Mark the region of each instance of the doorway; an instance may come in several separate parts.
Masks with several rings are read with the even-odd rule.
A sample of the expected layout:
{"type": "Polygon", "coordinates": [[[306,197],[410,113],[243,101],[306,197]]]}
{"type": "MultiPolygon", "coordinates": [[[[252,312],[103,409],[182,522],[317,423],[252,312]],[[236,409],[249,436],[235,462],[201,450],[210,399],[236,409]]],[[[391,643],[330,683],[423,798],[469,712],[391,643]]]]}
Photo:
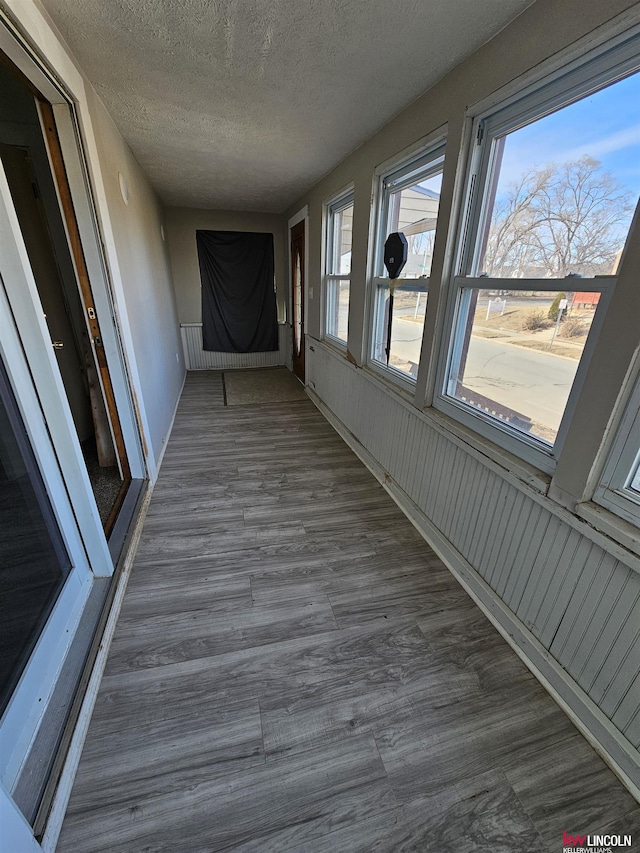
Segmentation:
{"type": "Polygon", "coordinates": [[[97,322],[89,291],[89,312],[87,316],[87,300],[79,288],[84,262],[81,252],[73,251],[76,225],[72,208],[67,212],[64,203],[68,190],[50,105],[35,99],[33,93],[9,68],[0,66],[0,156],[58,365],[105,536],[110,536],[130,482],[129,467],[123,445],[118,447],[119,424],[115,407],[110,411],[106,401],[110,383],[108,374],[99,365],[100,337],[92,334],[91,321],[97,322]],[[45,128],[46,142],[41,129],[41,123],[45,128]]]}
{"type": "Polygon", "coordinates": [[[99,264],[102,257],[89,180],[82,181],[84,160],[73,105],[48,81],[47,101],[4,54],[0,53],[0,523],[2,654],[0,658],[0,806],[14,814],[21,834],[42,837],[99,642],[100,626],[115,590],[116,568],[144,489],[142,452],[132,416],[132,402],[111,306],[106,270],[99,264]],[[109,366],[88,273],[88,262],[108,341],[109,366]],[[118,409],[109,364],[118,390],[118,409]],[[126,450],[121,423],[128,429],[126,450]],[[63,158],[57,127],[64,141],[63,158]],[[134,480],[127,451],[131,452],[134,480]],[[51,103],[56,105],[57,126],[51,103]]]}
{"type": "Polygon", "coordinates": [[[305,219],[291,228],[291,247],[292,307],[293,344],[293,371],[300,381],[305,385],[305,219]]]}

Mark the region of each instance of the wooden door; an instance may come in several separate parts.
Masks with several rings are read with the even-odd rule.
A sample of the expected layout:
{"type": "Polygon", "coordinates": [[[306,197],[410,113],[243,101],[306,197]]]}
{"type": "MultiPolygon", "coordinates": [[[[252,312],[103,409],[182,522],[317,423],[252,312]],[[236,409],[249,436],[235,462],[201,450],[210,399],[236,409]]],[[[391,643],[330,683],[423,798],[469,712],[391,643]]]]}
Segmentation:
{"type": "Polygon", "coordinates": [[[304,220],[291,229],[291,259],[292,281],[292,315],[293,337],[293,369],[295,374],[304,385],[305,381],[305,318],[304,314],[305,304],[305,224],[304,220]]]}
{"type": "Polygon", "coordinates": [[[51,159],[51,169],[60,200],[60,205],[67,231],[71,253],[74,261],[81,304],[86,314],[87,325],[92,343],[93,356],[90,361],[89,386],[92,392],[92,407],[95,415],[101,416],[104,421],[103,430],[96,430],[96,439],[103,435],[105,440],[101,452],[107,457],[109,440],[107,430],[109,424],[112,434],[116,460],[119,466],[123,484],[107,527],[111,528],[131,480],[131,473],[110,374],[97,315],[74,208],[51,104],[41,98],[38,102],[45,142],[51,159]],[[97,400],[99,386],[98,373],[104,396],[97,400]]]}
{"type": "MultiPolygon", "coordinates": [[[[56,360],[61,373],[79,440],[81,444],[92,436],[94,428],[87,384],[86,358],[80,351],[84,342],[89,346],[86,332],[83,340],[77,335],[71,318],[73,308],[66,294],[53,246],[41,192],[28,149],[0,142],[0,154],[20,227],[56,355],[56,360]]],[[[115,465],[115,457],[111,448],[112,461],[115,465]]]]}

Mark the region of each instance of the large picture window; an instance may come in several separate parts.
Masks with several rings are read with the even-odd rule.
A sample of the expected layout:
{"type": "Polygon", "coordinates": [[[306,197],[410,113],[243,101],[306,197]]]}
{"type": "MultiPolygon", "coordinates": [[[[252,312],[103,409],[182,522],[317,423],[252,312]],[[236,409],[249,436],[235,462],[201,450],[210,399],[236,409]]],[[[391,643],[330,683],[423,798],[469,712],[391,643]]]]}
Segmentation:
{"type": "Polygon", "coordinates": [[[444,143],[441,142],[419,157],[381,176],[380,182],[373,309],[371,357],[376,364],[385,367],[407,379],[415,380],[419,363],[439,206],[444,158],[444,143]],[[391,300],[388,276],[384,268],[384,244],[388,236],[396,232],[403,232],[408,242],[408,258],[391,300]],[[390,305],[392,314],[389,319],[390,305]]]}
{"type": "Polygon", "coordinates": [[[326,210],[325,277],[325,336],[343,345],[347,344],[351,264],[352,230],[354,203],[353,190],[342,194],[327,205],[326,210]]]}
{"type": "Polygon", "coordinates": [[[439,406],[495,440],[499,435],[508,448],[550,470],[567,428],[575,394],[616,275],[640,189],[640,110],[640,78],[637,46],[627,43],[521,100],[476,121],[466,219],[450,313],[451,332],[439,406]]]}

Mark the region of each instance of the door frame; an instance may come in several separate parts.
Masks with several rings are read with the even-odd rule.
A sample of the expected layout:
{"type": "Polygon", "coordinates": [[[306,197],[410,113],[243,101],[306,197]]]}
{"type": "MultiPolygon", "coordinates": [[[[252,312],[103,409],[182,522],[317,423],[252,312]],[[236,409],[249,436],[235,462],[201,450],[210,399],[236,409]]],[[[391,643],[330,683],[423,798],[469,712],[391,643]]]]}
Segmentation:
{"type": "MultiPolygon", "coordinates": [[[[2,350],[18,403],[29,424],[31,441],[50,495],[54,486],[59,490],[58,519],[67,493],[73,520],[65,519],[61,525],[64,541],[73,543],[75,568],[70,572],[4,714],[1,732],[8,746],[0,788],[0,812],[8,817],[11,840],[15,850],[43,849],[34,841],[33,830],[14,806],[10,791],[46,710],[96,576],[111,576],[114,570],[57,365],[52,373],[53,352],[40,305],[17,220],[7,209],[5,217],[5,243],[12,246],[11,299],[7,297],[4,285],[0,285],[0,311],[3,335],[2,350]],[[34,330],[23,353],[22,344],[28,329],[34,330]],[[25,292],[15,301],[20,281],[25,292]]],[[[68,184],[97,314],[101,324],[101,335],[132,479],[155,479],[158,467],[151,441],[131,332],[102,171],[92,121],[89,98],[82,75],[45,14],[36,5],[18,0],[2,0],[0,7],[0,49],[31,89],[52,104],[68,184]]],[[[3,172],[4,200],[10,199],[3,172]]],[[[52,838],[60,826],[46,827],[52,838]]],[[[44,841],[43,845],[52,850],[56,840],[44,841]]]]}
{"type": "Polygon", "coordinates": [[[32,300],[35,281],[22,278],[15,265],[24,263],[27,251],[17,243],[9,257],[4,253],[12,248],[13,232],[7,233],[7,220],[12,214],[17,228],[17,218],[12,208],[7,212],[5,201],[10,195],[4,172],[0,168],[0,243],[3,253],[3,270],[10,270],[11,286],[5,281],[0,285],[0,350],[54,514],[73,567],[66,579],[3,715],[0,731],[3,747],[2,784],[10,788],[19,771],[23,756],[29,746],[54,687],[65,652],[78,624],[93,578],[89,560],[99,561],[106,571],[109,561],[99,516],[85,499],[82,518],[78,517],[77,502],[83,498],[82,480],[83,460],[77,457],[67,461],[75,475],[70,481],[64,478],[59,463],[59,453],[68,453],[68,420],[71,414],[66,397],[59,396],[62,384],[53,349],[46,344],[49,340],[44,318],[32,300]],[[36,390],[36,385],[44,382],[48,392],[46,401],[36,390]],[[45,411],[48,407],[50,416],[59,418],[53,432],[45,411]],[[86,535],[93,533],[92,548],[87,552],[86,535]],[[34,376],[34,363],[37,359],[39,363],[34,376]],[[19,292],[26,284],[27,293],[19,292]]]}
{"type": "MultiPolygon", "coordinates": [[[[149,430],[146,418],[138,402],[143,397],[136,365],[125,353],[133,351],[133,340],[127,318],[124,295],[119,300],[114,287],[116,279],[111,261],[104,256],[107,246],[102,225],[108,219],[99,220],[83,150],[83,142],[77,122],[76,112],[70,104],[52,103],[51,107],[63,160],[67,186],[73,203],[74,218],[83,258],[84,271],[76,269],[77,278],[86,273],[99,325],[99,334],[112,388],[113,401],[117,410],[121,435],[129,467],[130,476],[135,479],[156,478],[157,463],[150,450],[151,442],[146,440],[149,430]],[[125,331],[129,332],[130,342],[126,342],[125,331]],[[118,305],[122,305],[124,310],[118,311],[118,305]]],[[[100,368],[100,359],[96,358],[102,391],[106,390],[100,368]]],[[[58,192],[58,183],[53,165],[50,164],[58,192]]],[[[85,304],[82,288],[78,288],[81,301],[85,304]]],[[[109,397],[105,393],[105,405],[109,397]]]]}
{"type": "MultiPolygon", "coordinates": [[[[305,281],[303,312],[303,344],[306,350],[306,339],[308,323],[309,285],[309,205],[307,204],[288,220],[287,235],[288,281],[289,290],[288,309],[288,322],[291,328],[291,352],[293,361],[293,353],[294,335],[293,322],[294,318],[293,307],[294,294],[293,289],[293,274],[291,254],[291,247],[292,229],[303,220],[305,225],[304,234],[304,283],[305,281]]],[[[307,384],[306,377],[306,367],[305,370],[305,384],[307,384]]]]}
{"type": "MultiPolygon", "coordinates": [[[[35,281],[3,168],[0,163],[0,248],[2,255],[3,288],[6,298],[6,311],[12,317],[18,342],[5,355],[13,364],[21,352],[26,360],[40,415],[44,418],[56,458],[64,471],[65,487],[93,574],[97,576],[110,576],[113,572],[113,565],[102,528],[95,500],[86,500],[92,491],[68,401],[51,342],[35,281]]],[[[18,385],[10,373],[19,404],[24,407],[23,414],[27,420],[39,414],[32,405],[27,411],[22,399],[25,376],[18,385]]],[[[38,457],[38,445],[32,441],[34,451],[38,457]]]]}
{"type": "MultiPolygon", "coordinates": [[[[0,8],[0,49],[34,89],[51,105],[87,272],[91,287],[96,312],[100,320],[104,353],[108,367],[132,479],[156,479],[158,463],[152,448],[149,426],[144,409],[140,403],[143,398],[139,373],[133,355],[133,337],[127,315],[123,284],[109,215],[105,189],[83,77],[36,6],[16,3],[14,9],[0,8]]],[[[56,184],[56,176],[51,159],[49,164],[56,184]]]]}
{"type": "Polygon", "coordinates": [[[43,136],[63,221],[63,227],[67,233],[69,249],[83,317],[88,329],[90,345],[116,459],[122,480],[122,484],[105,526],[105,533],[108,537],[132,480],[129,462],[123,436],[120,416],[115,398],[111,374],[102,342],[103,335],[85,259],[72,197],[67,178],[55,117],[51,106],[47,101],[39,100],[37,106],[43,136]]]}

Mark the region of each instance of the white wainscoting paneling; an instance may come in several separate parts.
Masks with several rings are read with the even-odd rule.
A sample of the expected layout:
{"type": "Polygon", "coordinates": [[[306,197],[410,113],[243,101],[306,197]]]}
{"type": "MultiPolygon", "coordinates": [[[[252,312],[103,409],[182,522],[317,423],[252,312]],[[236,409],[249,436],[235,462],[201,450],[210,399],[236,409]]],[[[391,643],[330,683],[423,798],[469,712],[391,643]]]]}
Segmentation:
{"type": "Polygon", "coordinates": [[[286,366],[291,370],[291,326],[287,324],[278,324],[279,344],[279,351],[256,353],[224,353],[203,351],[202,323],[185,323],[180,326],[185,363],[187,370],[224,370],[238,368],[259,368],[279,366],[286,366]]]}
{"type": "MultiPolygon", "coordinates": [[[[316,341],[312,350],[307,347],[307,367],[310,390],[336,420],[347,440],[357,442],[382,470],[382,477],[411,502],[489,589],[490,594],[514,616],[525,635],[551,657],[576,696],[585,696],[604,716],[613,738],[622,744],[626,777],[640,786],[640,573],[600,546],[584,525],[568,523],[553,502],[501,475],[499,467],[437,429],[425,417],[374,380],[366,370],[358,369],[316,341]]],[[[612,758],[619,770],[622,761],[612,758]]]]}

